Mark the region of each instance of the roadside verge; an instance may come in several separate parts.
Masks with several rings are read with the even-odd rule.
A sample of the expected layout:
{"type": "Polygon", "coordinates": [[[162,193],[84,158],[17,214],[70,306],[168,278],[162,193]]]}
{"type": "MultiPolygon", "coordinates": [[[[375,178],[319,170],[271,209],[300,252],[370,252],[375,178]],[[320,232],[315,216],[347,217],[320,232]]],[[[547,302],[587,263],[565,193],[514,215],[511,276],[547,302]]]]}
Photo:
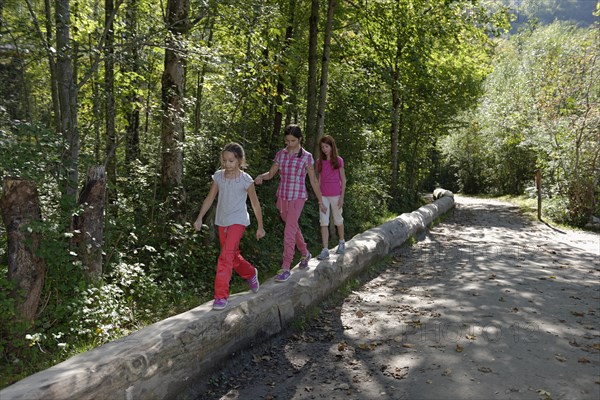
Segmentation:
{"type": "Polygon", "coordinates": [[[228,307],[221,311],[211,311],[211,301],[191,310],[148,326],[128,336],[73,357],[57,365],[28,377],[0,391],[0,400],[65,399],[170,399],[184,393],[197,381],[222,365],[230,354],[242,349],[251,343],[262,341],[282,331],[308,308],[317,304],[347,281],[375,262],[383,258],[411,237],[424,230],[435,220],[455,206],[452,192],[436,189],[434,193],[435,201],[412,212],[403,214],[377,227],[368,230],[347,241],[345,255],[333,255],[329,260],[318,261],[312,258],[309,270],[293,269],[291,278],[286,283],[276,283],[272,278],[262,283],[259,293],[243,292],[231,296],[228,307]]]}

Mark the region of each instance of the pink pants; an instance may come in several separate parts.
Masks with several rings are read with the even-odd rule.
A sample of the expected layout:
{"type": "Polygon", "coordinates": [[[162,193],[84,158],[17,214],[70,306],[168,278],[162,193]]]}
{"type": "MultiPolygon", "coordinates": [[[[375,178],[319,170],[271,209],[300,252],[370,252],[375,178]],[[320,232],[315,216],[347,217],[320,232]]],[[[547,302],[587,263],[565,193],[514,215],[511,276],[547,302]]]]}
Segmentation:
{"type": "Polygon", "coordinates": [[[277,207],[280,212],[280,215],[285,224],[284,233],[284,245],[282,267],[285,270],[290,270],[296,246],[298,249],[303,257],[309,252],[298,224],[298,221],[304,206],[306,199],[284,200],[277,198],[277,207]]]}
{"type": "Polygon", "coordinates": [[[217,263],[217,269],[214,286],[214,299],[229,298],[229,285],[231,278],[233,269],[244,279],[249,279],[255,276],[255,268],[241,256],[239,249],[239,243],[246,229],[243,225],[237,224],[225,227],[219,226],[218,228],[221,251],[217,263]]]}

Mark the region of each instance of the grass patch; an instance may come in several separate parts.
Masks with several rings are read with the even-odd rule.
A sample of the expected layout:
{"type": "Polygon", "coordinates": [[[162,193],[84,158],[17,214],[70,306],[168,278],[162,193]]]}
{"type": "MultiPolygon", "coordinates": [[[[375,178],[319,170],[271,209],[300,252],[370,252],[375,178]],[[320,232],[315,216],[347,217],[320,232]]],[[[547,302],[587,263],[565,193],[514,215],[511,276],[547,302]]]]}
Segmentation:
{"type": "MultiPolygon", "coordinates": [[[[496,197],[496,199],[514,204],[519,207],[521,214],[531,221],[538,221],[537,214],[537,198],[532,198],[526,195],[503,195],[505,196],[496,197]]],[[[577,231],[592,231],[594,230],[584,229],[571,225],[570,225],[554,220],[549,216],[544,214],[544,205],[542,202],[542,222],[546,223],[556,228],[577,231]]]]}

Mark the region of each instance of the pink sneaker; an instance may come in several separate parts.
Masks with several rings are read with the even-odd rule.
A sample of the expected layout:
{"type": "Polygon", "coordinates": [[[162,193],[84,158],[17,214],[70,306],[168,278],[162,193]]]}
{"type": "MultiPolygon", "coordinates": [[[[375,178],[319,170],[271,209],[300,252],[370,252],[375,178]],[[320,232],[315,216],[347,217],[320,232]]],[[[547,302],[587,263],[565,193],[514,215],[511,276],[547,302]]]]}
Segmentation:
{"type": "Polygon", "coordinates": [[[279,271],[279,272],[275,277],[275,281],[278,282],[283,282],[287,281],[290,277],[291,276],[291,272],[288,270],[283,270],[283,269],[279,271]]]}
{"type": "Polygon", "coordinates": [[[258,271],[255,267],[255,272],[256,270],[254,277],[251,278],[247,280],[248,283],[251,291],[254,293],[257,293],[259,289],[258,271]]]}
{"type": "Polygon", "coordinates": [[[304,269],[308,268],[308,264],[312,256],[310,252],[308,252],[308,254],[300,259],[299,267],[300,269],[304,269]]]}
{"type": "Polygon", "coordinates": [[[220,310],[224,309],[227,306],[228,300],[225,298],[221,299],[215,299],[213,303],[213,307],[211,307],[215,310],[220,310]]]}

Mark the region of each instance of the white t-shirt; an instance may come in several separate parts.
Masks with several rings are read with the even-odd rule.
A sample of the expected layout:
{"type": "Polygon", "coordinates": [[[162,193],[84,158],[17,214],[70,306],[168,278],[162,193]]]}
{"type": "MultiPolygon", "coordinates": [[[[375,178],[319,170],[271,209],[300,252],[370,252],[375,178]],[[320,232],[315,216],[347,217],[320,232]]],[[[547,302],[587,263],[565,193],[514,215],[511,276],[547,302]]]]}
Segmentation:
{"type": "Polygon", "coordinates": [[[253,183],[252,177],[248,174],[243,172],[236,178],[229,179],[224,177],[225,170],[219,170],[211,177],[219,187],[215,224],[218,226],[230,226],[236,224],[247,226],[251,224],[246,204],[247,198],[247,190],[253,183]]]}

